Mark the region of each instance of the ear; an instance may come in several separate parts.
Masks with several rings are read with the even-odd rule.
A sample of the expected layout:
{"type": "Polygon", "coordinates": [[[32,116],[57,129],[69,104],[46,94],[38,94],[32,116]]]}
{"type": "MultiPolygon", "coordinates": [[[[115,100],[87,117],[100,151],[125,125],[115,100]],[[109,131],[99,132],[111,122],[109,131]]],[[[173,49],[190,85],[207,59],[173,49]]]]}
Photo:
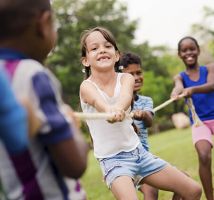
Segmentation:
{"type": "Polygon", "coordinates": [[[50,35],[50,31],[53,30],[53,21],[51,11],[47,11],[43,12],[39,17],[38,15],[37,22],[37,32],[39,36],[43,38],[51,36],[50,35]]]}
{"type": "Polygon", "coordinates": [[[120,58],[120,54],[119,51],[116,51],[116,62],[118,62],[120,58]]]}
{"type": "Polygon", "coordinates": [[[86,57],[82,57],[81,61],[83,65],[83,66],[88,67],[90,66],[88,62],[87,61],[86,57]]]}

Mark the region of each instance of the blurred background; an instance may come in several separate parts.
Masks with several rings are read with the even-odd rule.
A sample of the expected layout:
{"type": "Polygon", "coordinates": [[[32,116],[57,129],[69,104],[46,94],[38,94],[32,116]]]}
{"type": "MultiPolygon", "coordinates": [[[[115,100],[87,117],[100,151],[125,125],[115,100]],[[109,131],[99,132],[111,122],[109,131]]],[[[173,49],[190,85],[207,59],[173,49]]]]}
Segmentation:
{"type": "MultiPolygon", "coordinates": [[[[173,86],[173,76],[185,68],[177,56],[177,43],[183,36],[190,35],[197,39],[201,47],[200,64],[204,64],[214,61],[214,6],[212,0],[182,0],[178,1],[164,0],[161,1],[153,0],[148,1],[144,0],[107,0],[103,1],[99,0],[52,0],[56,19],[56,26],[59,34],[57,46],[49,56],[46,64],[56,75],[62,83],[65,101],[71,105],[75,111],[80,111],[79,100],[79,86],[84,77],[80,60],[80,35],[83,30],[98,26],[103,26],[109,29],[114,35],[121,52],[130,51],[138,54],[142,59],[142,64],[144,75],[144,85],[141,90],[142,94],[153,98],[155,107],[169,99],[171,90],[173,86]]],[[[154,125],[150,130],[151,134],[170,129],[174,127],[171,118],[172,114],[179,112],[186,112],[186,107],[181,99],[179,102],[173,103],[157,112],[154,125]]]]}

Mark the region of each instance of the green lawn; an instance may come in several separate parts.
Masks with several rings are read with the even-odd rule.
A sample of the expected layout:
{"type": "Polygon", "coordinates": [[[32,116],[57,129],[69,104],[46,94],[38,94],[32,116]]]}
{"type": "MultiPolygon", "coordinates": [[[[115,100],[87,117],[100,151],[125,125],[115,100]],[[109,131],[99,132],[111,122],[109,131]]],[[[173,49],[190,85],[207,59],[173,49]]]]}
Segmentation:
{"type": "MultiPolygon", "coordinates": [[[[191,129],[186,129],[184,130],[173,130],[169,131],[159,134],[153,135],[149,137],[149,141],[152,153],[162,158],[174,165],[179,169],[186,171],[190,176],[200,183],[198,175],[198,169],[197,156],[191,141],[191,129]]],[[[82,179],[82,183],[87,193],[88,200],[113,200],[114,198],[110,191],[107,188],[105,184],[102,179],[102,175],[98,163],[94,157],[92,152],[90,152],[88,165],[88,169],[82,179]]],[[[170,192],[160,191],[159,196],[159,200],[167,200],[171,199],[172,194],[170,192]]],[[[139,199],[143,199],[141,194],[139,192],[139,199]]],[[[205,199],[203,194],[202,200],[206,200],[205,199]]],[[[212,168],[214,170],[214,163],[212,168]]]]}

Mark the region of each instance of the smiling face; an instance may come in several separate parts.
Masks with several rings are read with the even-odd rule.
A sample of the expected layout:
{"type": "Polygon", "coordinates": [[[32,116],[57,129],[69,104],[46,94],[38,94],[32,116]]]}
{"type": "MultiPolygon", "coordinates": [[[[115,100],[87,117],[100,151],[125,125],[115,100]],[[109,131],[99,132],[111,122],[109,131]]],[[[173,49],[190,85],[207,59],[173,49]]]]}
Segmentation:
{"type": "Polygon", "coordinates": [[[109,69],[109,68],[114,69],[115,62],[116,63],[119,59],[119,52],[115,50],[115,47],[110,42],[105,39],[101,32],[97,31],[93,31],[95,32],[91,32],[87,37],[85,41],[86,51],[86,55],[82,60],[83,65],[88,67],[90,66],[92,71],[94,70],[101,71],[105,71],[109,69]]]}
{"type": "Polygon", "coordinates": [[[134,92],[138,92],[142,86],[143,84],[143,75],[142,70],[140,64],[128,64],[128,66],[126,67],[124,67],[123,72],[125,73],[129,73],[133,75],[135,79],[134,90],[134,92]]]}
{"type": "Polygon", "coordinates": [[[198,62],[198,57],[200,53],[200,50],[198,46],[195,41],[190,38],[185,38],[187,39],[184,39],[180,42],[179,47],[178,54],[179,56],[187,67],[193,67],[197,66],[198,62]]]}

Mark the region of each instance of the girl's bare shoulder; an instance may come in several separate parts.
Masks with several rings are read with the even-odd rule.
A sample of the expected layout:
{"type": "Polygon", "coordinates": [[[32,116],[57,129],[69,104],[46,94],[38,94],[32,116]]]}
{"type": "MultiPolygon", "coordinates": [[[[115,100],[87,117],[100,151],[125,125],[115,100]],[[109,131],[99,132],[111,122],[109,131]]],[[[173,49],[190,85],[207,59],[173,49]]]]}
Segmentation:
{"type": "Polygon", "coordinates": [[[206,64],[206,66],[209,72],[214,72],[214,62],[212,63],[206,64]]]}
{"type": "Polygon", "coordinates": [[[206,64],[206,67],[209,68],[214,68],[214,62],[206,64]]]}
{"type": "Polygon", "coordinates": [[[134,79],[134,78],[131,74],[127,73],[122,73],[122,78],[121,76],[122,81],[124,81],[128,80],[133,81],[134,79]]]}

